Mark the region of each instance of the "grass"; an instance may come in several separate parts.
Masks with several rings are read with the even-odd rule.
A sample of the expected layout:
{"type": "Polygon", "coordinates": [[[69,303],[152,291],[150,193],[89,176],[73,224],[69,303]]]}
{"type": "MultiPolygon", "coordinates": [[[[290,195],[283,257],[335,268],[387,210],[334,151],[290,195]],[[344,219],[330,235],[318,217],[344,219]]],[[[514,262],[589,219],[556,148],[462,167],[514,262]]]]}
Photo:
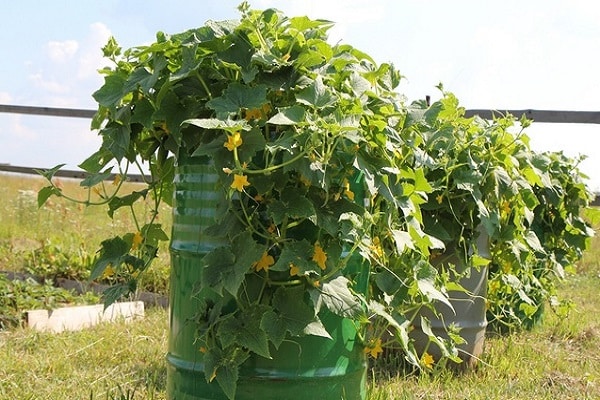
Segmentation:
{"type": "MultiPolygon", "coordinates": [[[[0,173],[0,198],[5,199],[0,205],[0,270],[34,272],[52,275],[61,272],[71,276],[61,277],[79,279],[89,273],[89,267],[102,241],[115,235],[136,231],[133,221],[127,209],[117,210],[113,219],[108,216],[106,207],[86,207],[72,203],[59,198],[52,198],[40,209],[37,205],[37,191],[46,185],[41,177],[0,173]]],[[[159,251],[159,257],[153,264],[141,283],[142,289],[149,289],[163,293],[167,292],[168,260],[167,243],[159,251]]],[[[60,183],[65,193],[76,198],[84,199],[88,192],[79,186],[79,181],[70,179],[62,179],[60,183]]],[[[167,233],[170,229],[170,210],[166,207],[159,213],[159,221],[167,233]]],[[[137,208],[138,213],[145,214],[144,204],[140,204],[137,208]]],[[[135,188],[135,184],[129,182],[127,189],[135,188]]],[[[112,184],[108,183],[109,191],[112,184]]]]}
{"type": "Polygon", "coordinates": [[[0,399],[121,399],[122,394],[130,393],[130,399],[164,399],[165,373],[165,353],[167,337],[167,312],[161,309],[150,309],[144,319],[131,323],[104,324],[83,331],[58,334],[44,333],[21,329],[0,333],[0,399]]]}
{"type": "MultiPolygon", "coordinates": [[[[600,238],[596,238],[579,267],[579,274],[561,284],[559,291],[562,296],[573,300],[575,308],[566,319],[559,319],[548,306],[543,323],[530,331],[501,335],[490,334],[487,339],[483,358],[477,368],[461,373],[443,369],[421,375],[405,372],[393,355],[376,361],[370,371],[369,400],[412,399],[599,399],[600,394],[600,299],[597,294],[600,286],[600,238]]],[[[84,331],[54,335],[20,328],[0,333],[0,399],[61,399],[120,400],[165,399],[166,363],[164,355],[167,347],[168,323],[167,311],[160,309],[149,309],[145,318],[129,324],[121,323],[102,325],[84,331]]],[[[9,254],[10,246],[21,245],[21,257],[50,235],[66,249],[78,249],[82,241],[89,251],[94,251],[103,233],[83,226],[105,224],[101,218],[109,219],[97,210],[65,210],[58,207],[50,210],[37,211],[35,205],[27,212],[40,213],[28,219],[18,207],[18,185],[9,182],[0,186],[1,197],[6,199],[4,213],[0,214],[0,268],[19,261],[18,257],[9,254]],[[73,215],[67,218],[60,215],[65,212],[73,215]],[[38,230],[34,221],[43,222],[38,230]],[[13,208],[6,208],[8,202],[13,208]],[[73,238],[63,239],[72,234],[73,238]]],[[[126,224],[125,219],[114,224],[126,224]]]]}
{"type": "MultiPolygon", "coordinates": [[[[600,279],[596,273],[577,276],[559,290],[574,301],[576,308],[566,319],[560,319],[549,311],[542,324],[530,331],[503,335],[489,335],[487,339],[483,359],[476,369],[460,373],[442,370],[426,375],[405,377],[399,374],[390,374],[382,379],[377,379],[371,399],[535,399],[600,399],[600,321],[597,314],[600,303],[596,295],[600,279]]],[[[386,375],[380,370],[378,375],[386,375]]]]}
{"type": "MultiPolygon", "coordinates": [[[[541,325],[531,331],[487,338],[484,358],[476,369],[460,373],[442,370],[426,375],[411,375],[389,368],[395,363],[393,359],[378,365],[370,370],[369,400],[416,399],[600,399],[600,323],[597,312],[600,307],[600,300],[596,294],[600,282],[599,269],[594,268],[573,279],[561,287],[562,294],[570,296],[576,304],[576,310],[563,321],[549,312],[541,325]]],[[[102,325],[85,331],[55,335],[22,329],[0,333],[0,399],[165,399],[166,362],[164,356],[167,345],[167,312],[161,309],[149,309],[144,319],[128,324],[121,323],[102,325]]]]}

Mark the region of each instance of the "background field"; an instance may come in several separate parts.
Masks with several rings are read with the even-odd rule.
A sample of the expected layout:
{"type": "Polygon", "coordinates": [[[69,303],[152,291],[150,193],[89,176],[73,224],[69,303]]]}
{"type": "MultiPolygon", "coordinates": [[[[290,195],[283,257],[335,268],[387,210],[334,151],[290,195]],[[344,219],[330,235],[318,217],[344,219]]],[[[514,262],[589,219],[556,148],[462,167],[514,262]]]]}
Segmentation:
{"type": "MultiPolygon", "coordinates": [[[[592,247],[578,267],[578,273],[560,285],[560,294],[574,302],[575,308],[566,319],[559,319],[548,306],[543,323],[530,331],[501,335],[489,333],[483,359],[476,369],[456,374],[442,368],[427,375],[415,375],[402,370],[394,356],[376,361],[369,373],[369,400],[408,399],[600,399],[600,299],[598,295],[600,280],[600,241],[595,237],[592,247]]],[[[16,328],[0,331],[0,399],[165,399],[166,364],[165,359],[168,317],[165,309],[149,308],[144,319],[130,324],[103,325],[80,332],[55,335],[16,328]]],[[[55,200],[41,210],[37,209],[35,193],[43,184],[41,180],[27,176],[0,174],[0,269],[13,271],[38,270],[50,275],[61,269],[65,275],[84,274],[102,238],[131,224],[125,214],[117,214],[112,221],[102,209],[78,207],[55,200]]],[[[146,283],[147,287],[164,291],[168,262],[164,248],[146,283]]],[[[84,196],[76,181],[63,180],[65,190],[84,196]]],[[[169,228],[169,211],[161,212],[161,222],[169,228]]]]}

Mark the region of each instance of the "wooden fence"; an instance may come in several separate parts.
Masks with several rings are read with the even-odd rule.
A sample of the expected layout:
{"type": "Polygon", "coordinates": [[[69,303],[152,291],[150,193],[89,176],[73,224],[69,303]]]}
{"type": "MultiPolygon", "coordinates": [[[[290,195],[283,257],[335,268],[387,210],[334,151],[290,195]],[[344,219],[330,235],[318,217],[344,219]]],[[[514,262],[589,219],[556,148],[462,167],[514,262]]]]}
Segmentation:
{"type": "MultiPolygon", "coordinates": [[[[542,110],[525,109],[519,110],[498,110],[476,109],[470,109],[465,112],[467,117],[478,115],[485,119],[490,119],[495,115],[506,115],[508,112],[518,118],[524,115],[529,119],[542,123],[559,123],[600,124],[600,111],[564,111],[542,110]]],[[[5,113],[12,113],[45,116],[70,117],[77,118],[86,118],[90,119],[94,116],[95,110],[85,109],[74,109],[60,108],[7,105],[0,104],[0,112],[5,113]]]]}
{"type": "MultiPolygon", "coordinates": [[[[600,124],[600,111],[565,111],[543,110],[526,109],[518,110],[498,110],[476,109],[470,109],[465,112],[465,116],[469,117],[477,115],[485,119],[491,119],[495,116],[505,115],[510,114],[518,118],[524,115],[527,118],[540,123],[565,123],[588,124],[600,124]]],[[[44,116],[48,116],[92,119],[96,110],[24,106],[16,105],[6,105],[0,104],[0,113],[11,113],[44,116]]],[[[28,174],[36,174],[36,168],[29,167],[13,166],[5,164],[0,164],[0,171],[28,174]]],[[[85,173],[81,171],[60,170],[55,176],[81,179],[85,177],[85,173]]],[[[141,176],[137,175],[128,175],[128,178],[133,181],[141,181],[141,176]]],[[[597,196],[593,205],[600,205],[600,196],[597,196]]]]}

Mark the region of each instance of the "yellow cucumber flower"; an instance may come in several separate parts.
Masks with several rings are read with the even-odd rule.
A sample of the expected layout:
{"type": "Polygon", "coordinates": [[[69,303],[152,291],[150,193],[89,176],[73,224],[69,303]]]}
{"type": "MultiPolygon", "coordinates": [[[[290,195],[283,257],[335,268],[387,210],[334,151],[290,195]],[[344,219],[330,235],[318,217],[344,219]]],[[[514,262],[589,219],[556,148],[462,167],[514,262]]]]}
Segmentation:
{"type": "Polygon", "coordinates": [[[247,176],[243,175],[234,174],[233,182],[232,183],[230,187],[236,190],[241,192],[243,191],[245,186],[249,186],[250,184],[247,179],[247,176]]]}
{"type": "Polygon", "coordinates": [[[314,253],[312,259],[322,270],[326,270],[326,264],[327,256],[326,254],[319,243],[320,242],[316,242],[314,246],[314,253]]]}
{"type": "Polygon", "coordinates": [[[426,352],[422,355],[421,360],[421,361],[424,367],[431,370],[433,368],[434,360],[433,356],[430,354],[426,352]]]}
{"type": "Polygon", "coordinates": [[[355,196],[354,192],[352,192],[350,188],[350,184],[346,179],[344,182],[344,193],[347,198],[352,201],[354,201],[355,196]]]}
{"type": "Polygon", "coordinates": [[[115,271],[110,264],[104,270],[102,275],[102,279],[105,279],[113,277],[115,275],[115,271]]]}
{"type": "Polygon", "coordinates": [[[300,271],[299,267],[298,267],[292,263],[290,263],[290,275],[292,276],[296,276],[300,275],[300,271]]]}
{"type": "Polygon", "coordinates": [[[141,233],[139,231],[135,233],[132,240],[132,249],[134,250],[138,249],[140,245],[143,241],[143,237],[141,233]]]}
{"type": "Polygon", "coordinates": [[[267,271],[270,266],[274,264],[274,258],[265,251],[259,261],[253,263],[252,265],[255,269],[257,272],[263,270],[267,271]]]}
{"type": "Polygon", "coordinates": [[[379,354],[383,353],[381,338],[376,340],[372,341],[365,347],[364,352],[364,353],[369,355],[374,358],[378,358],[379,354]]]}
{"type": "Polygon", "coordinates": [[[233,134],[229,135],[228,134],[227,140],[224,144],[224,148],[225,146],[229,151],[233,151],[236,148],[242,145],[243,142],[241,137],[240,132],[234,132],[233,134]]]}
{"type": "Polygon", "coordinates": [[[254,109],[250,109],[246,110],[245,115],[245,120],[248,121],[260,119],[262,116],[262,110],[258,108],[254,109]]]}
{"type": "Polygon", "coordinates": [[[379,259],[383,259],[384,254],[379,237],[374,237],[371,245],[370,248],[373,252],[379,259]]]}
{"type": "Polygon", "coordinates": [[[122,176],[118,174],[116,174],[112,183],[114,186],[118,186],[121,182],[122,180],[122,176]]]}

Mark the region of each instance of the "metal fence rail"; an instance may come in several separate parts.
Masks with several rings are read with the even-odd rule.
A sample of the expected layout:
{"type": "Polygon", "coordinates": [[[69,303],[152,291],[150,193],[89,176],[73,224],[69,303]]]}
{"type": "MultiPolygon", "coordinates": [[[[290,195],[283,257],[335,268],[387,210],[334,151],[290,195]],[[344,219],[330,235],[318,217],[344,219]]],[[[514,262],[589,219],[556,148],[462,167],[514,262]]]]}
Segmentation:
{"type": "MultiPolygon", "coordinates": [[[[477,115],[485,119],[491,119],[495,116],[498,116],[510,114],[518,118],[524,115],[535,122],[554,123],[600,124],[600,111],[566,111],[544,110],[525,109],[519,110],[499,110],[477,109],[470,109],[465,112],[466,117],[477,115]]],[[[75,109],[44,107],[9,105],[0,104],[0,112],[7,113],[13,113],[33,115],[48,116],[83,118],[91,119],[97,111],[89,109],[75,109]]]]}
{"type": "Polygon", "coordinates": [[[68,117],[79,118],[84,118],[91,119],[94,115],[96,111],[87,109],[72,109],[64,108],[42,107],[0,104],[0,112],[5,113],[11,113],[44,116],[68,117]]]}
{"type": "MultiPolygon", "coordinates": [[[[509,114],[519,118],[524,115],[527,118],[540,123],[565,123],[588,124],[600,124],[600,111],[565,111],[543,110],[526,109],[520,110],[499,110],[477,109],[470,109],[465,111],[465,115],[469,117],[477,115],[485,119],[490,119],[509,114]]],[[[96,111],[88,109],[76,109],[45,107],[10,105],[0,104],[0,113],[11,113],[33,115],[92,119],[96,111]]],[[[36,168],[28,167],[14,166],[6,164],[0,164],[0,171],[25,174],[37,174],[36,168]]],[[[81,171],[61,170],[55,176],[80,179],[86,178],[86,173],[81,171]]],[[[136,182],[141,182],[143,178],[139,175],[128,175],[129,180],[136,182]]],[[[593,205],[600,205],[600,196],[597,196],[593,205]]]]}
{"type": "Polygon", "coordinates": [[[482,118],[487,119],[491,119],[495,116],[500,116],[509,113],[519,119],[522,115],[529,119],[539,123],[565,123],[588,124],[600,124],[600,112],[592,111],[564,111],[542,110],[524,109],[526,110],[508,110],[502,111],[478,109],[473,109],[469,110],[466,110],[465,115],[468,117],[478,115],[482,118]]]}
{"type": "MultiPolygon", "coordinates": [[[[0,164],[0,172],[15,173],[19,174],[36,175],[40,176],[37,171],[42,171],[48,169],[47,167],[41,168],[18,166],[7,164],[0,164]]],[[[65,178],[80,179],[84,179],[89,175],[85,172],[80,170],[79,171],[73,170],[66,170],[60,169],[53,176],[65,178]]],[[[131,182],[144,182],[142,175],[136,174],[127,174],[127,180],[131,182]]],[[[112,174],[105,180],[110,181],[114,181],[116,174],[112,174]]]]}

